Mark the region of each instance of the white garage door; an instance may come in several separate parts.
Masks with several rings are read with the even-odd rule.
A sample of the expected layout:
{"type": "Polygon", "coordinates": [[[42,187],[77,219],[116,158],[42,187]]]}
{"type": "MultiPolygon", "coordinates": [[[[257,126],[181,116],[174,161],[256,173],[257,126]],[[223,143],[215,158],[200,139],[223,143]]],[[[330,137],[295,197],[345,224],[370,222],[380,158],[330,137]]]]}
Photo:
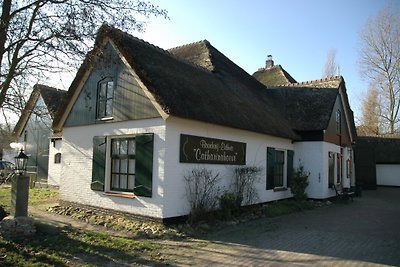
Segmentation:
{"type": "Polygon", "coordinates": [[[376,167],[376,171],[377,185],[392,186],[400,186],[400,164],[377,164],[376,167]]]}

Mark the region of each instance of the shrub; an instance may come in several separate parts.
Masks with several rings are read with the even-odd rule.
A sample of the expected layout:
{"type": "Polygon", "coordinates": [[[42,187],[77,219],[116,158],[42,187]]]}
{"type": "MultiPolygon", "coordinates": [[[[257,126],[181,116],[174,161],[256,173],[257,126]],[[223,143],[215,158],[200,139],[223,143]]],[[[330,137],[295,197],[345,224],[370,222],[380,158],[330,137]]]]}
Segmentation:
{"type": "Polygon", "coordinates": [[[227,191],[225,191],[223,195],[219,198],[220,208],[220,215],[221,219],[229,219],[232,217],[232,213],[233,213],[239,209],[241,205],[242,199],[241,197],[238,198],[234,193],[227,191]]]}
{"type": "Polygon", "coordinates": [[[218,185],[221,179],[219,173],[213,174],[212,170],[208,170],[204,168],[195,168],[195,169],[183,176],[186,182],[186,193],[190,206],[190,215],[189,219],[192,221],[205,219],[207,213],[215,209],[217,205],[220,191],[220,187],[218,185]]]}
{"type": "Polygon", "coordinates": [[[306,200],[307,199],[307,195],[305,191],[309,183],[308,178],[310,174],[309,172],[304,170],[304,167],[300,161],[300,163],[298,167],[294,172],[294,174],[290,184],[291,192],[293,193],[295,200],[300,201],[306,200]]]}
{"type": "Polygon", "coordinates": [[[235,168],[234,174],[234,180],[232,186],[233,193],[237,201],[239,201],[239,207],[242,204],[253,204],[258,197],[255,187],[254,183],[260,179],[260,173],[262,169],[260,167],[252,166],[243,166],[235,168]]]}

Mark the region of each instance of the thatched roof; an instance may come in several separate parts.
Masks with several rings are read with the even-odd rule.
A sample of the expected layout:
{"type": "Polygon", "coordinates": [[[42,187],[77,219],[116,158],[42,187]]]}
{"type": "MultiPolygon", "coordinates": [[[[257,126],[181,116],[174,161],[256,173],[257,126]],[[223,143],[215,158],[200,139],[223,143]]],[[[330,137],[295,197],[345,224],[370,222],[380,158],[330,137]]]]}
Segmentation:
{"type": "Polygon", "coordinates": [[[277,65],[267,68],[262,68],[257,71],[253,73],[253,77],[266,86],[276,86],[288,84],[293,83],[297,83],[295,79],[287,72],[285,71],[281,65],[277,65]]]}
{"type": "Polygon", "coordinates": [[[15,137],[19,137],[28,120],[36,105],[38,99],[41,96],[45,104],[48,113],[53,120],[56,114],[65,94],[67,93],[67,91],[58,89],[44,85],[40,84],[36,84],[33,88],[33,90],[27,103],[14,129],[13,133],[15,137]]]}
{"type": "Polygon", "coordinates": [[[339,88],[340,84],[343,82],[343,78],[340,76],[332,76],[324,78],[315,80],[300,82],[294,82],[296,83],[291,82],[286,84],[282,84],[278,86],[289,87],[299,87],[320,88],[339,88]]]}
{"type": "Polygon", "coordinates": [[[129,65],[149,91],[166,114],[240,129],[293,139],[299,138],[292,130],[287,120],[276,110],[275,106],[268,97],[267,91],[264,86],[231,61],[216,49],[206,40],[166,51],[150,44],[112,27],[104,25],[100,28],[96,42],[95,48],[87,57],[80,69],[70,88],[62,109],[57,115],[53,125],[56,130],[60,130],[66,110],[68,103],[79,88],[79,84],[86,72],[95,61],[94,59],[104,46],[106,40],[111,40],[119,52],[126,60],[129,65]]]}
{"type": "Polygon", "coordinates": [[[296,140],[301,140],[295,132],[304,131],[319,131],[327,128],[337,96],[340,95],[345,111],[345,115],[354,141],[355,131],[353,115],[348,102],[344,81],[342,77],[334,77],[318,80],[298,83],[278,65],[268,69],[273,69],[283,73],[287,83],[282,81],[279,86],[266,86],[255,79],[225,56],[214,47],[206,40],[174,48],[167,51],[155,46],[112,27],[104,25],[99,30],[94,49],[87,56],[70,87],[64,102],[54,120],[53,128],[56,132],[61,130],[69,112],[72,106],[70,102],[74,101],[82,87],[82,83],[101,54],[107,42],[111,41],[125,62],[138,77],[153,100],[163,118],[167,119],[169,115],[240,129],[296,140]]]}
{"type": "Polygon", "coordinates": [[[269,97],[276,103],[280,103],[277,107],[283,115],[290,123],[294,131],[319,131],[327,129],[337,97],[339,96],[343,106],[344,114],[351,140],[355,141],[357,135],[354,122],[354,114],[350,107],[344,79],[340,76],[335,76],[322,79],[309,81],[298,83],[291,83],[274,87],[268,87],[269,97]]]}
{"type": "Polygon", "coordinates": [[[280,87],[278,88],[271,88],[267,90],[270,98],[275,102],[278,103],[277,108],[279,108],[281,113],[290,123],[295,131],[317,131],[327,129],[334,105],[339,92],[337,88],[321,88],[299,87],[280,87]]]}

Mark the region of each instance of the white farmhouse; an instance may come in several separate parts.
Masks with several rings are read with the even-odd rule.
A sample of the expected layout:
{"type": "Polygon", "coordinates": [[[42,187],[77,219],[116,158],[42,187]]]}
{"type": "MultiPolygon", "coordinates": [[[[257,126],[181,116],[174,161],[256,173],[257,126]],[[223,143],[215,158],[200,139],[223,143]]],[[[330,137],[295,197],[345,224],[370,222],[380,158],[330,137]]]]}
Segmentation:
{"type": "Polygon", "coordinates": [[[184,175],[196,168],[205,168],[221,175],[224,185],[228,185],[237,166],[256,166],[262,169],[261,178],[255,185],[259,203],[293,197],[290,188],[290,179],[294,168],[301,162],[310,173],[308,193],[309,198],[322,199],[336,195],[331,185],[339,184],[343,187],[351,187],[354,183],[352,143],[355,137],[353,115],[348,103],[344,79],[339,77],[305,83],[296,83],[273,88],[267,87],[235,64],[215,48],[207,41],[201,41],[166,51],[109,26],[102,26],[99,31],[94,50],[88,54],[70,87],[66,97],[53,123],[54,134],[62,137],[61,152],[60,197],[62,201],[166,220],[186,215],[190,212],[185,187],[184,175]]]}

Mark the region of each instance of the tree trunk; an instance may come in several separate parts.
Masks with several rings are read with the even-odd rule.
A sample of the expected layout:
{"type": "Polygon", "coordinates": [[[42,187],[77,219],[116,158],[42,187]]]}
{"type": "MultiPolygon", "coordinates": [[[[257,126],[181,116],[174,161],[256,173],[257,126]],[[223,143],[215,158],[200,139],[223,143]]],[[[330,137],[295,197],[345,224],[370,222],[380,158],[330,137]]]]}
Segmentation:
{"type": "MultiPolygon", "coordinates": [[[[4,0],[2,7],[2,11],[0,25],[0,66],[2,66],[2,62],[5,46],[10,19],[11,4],[11,0],[4,0]]],[[[0,107],[1,107],[4,101],[7,89],[3,82],[2,82],[0,86],[1,91],[0,96],[0,107]]],[[[0,70],[0,77],[2,76],[1,69],[0,70]]]]}
{"type": "Polygon", "coordinates": [[[4,0],[2,7],[2,11],[0,23],[0,67],[2,63],[2,59],[4,52],[5,44],[7,37],[7,33],[9,25],[10,20],[11,0],[4,0]]]}

